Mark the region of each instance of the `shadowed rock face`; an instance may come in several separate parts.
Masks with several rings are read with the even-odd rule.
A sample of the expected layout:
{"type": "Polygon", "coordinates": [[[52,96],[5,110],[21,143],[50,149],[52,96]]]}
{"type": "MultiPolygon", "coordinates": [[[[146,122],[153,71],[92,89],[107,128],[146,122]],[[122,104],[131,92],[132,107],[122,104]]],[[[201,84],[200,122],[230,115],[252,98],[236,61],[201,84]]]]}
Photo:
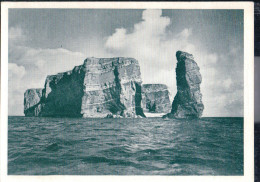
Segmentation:
{"type": "Polygon", "coordinates": [[[81,115],[80,110],[81,112],[81,107],[83,92],[83,83],[85,74],[84,71],[83,66],[77,66],[71,71],[66,72],[55,75],[47,76],[45,83],[45,86],[43,90],[42,105],[42,110],[39,114],[39,116],[60,117],[80,117],[81,115]]]}
{"type": "MultiPolygon", "coordinates": [[[[135,117],[139,115],[145,118],[141,105],[141,75],[138,61],[132,58],[87,58],[83,65],[75,67],[73,70],[55,75],[47,76],[45,83],[45,86],[42,92],[42,97],[40,102],[41,106],[41,111],[36,114],[31,113],[29,115],[42,116],[49,116],[54,117],[58,116],[77,117],[105,117],[108,115],[116,115],[122,117],[135,117]]],[[[29,114],[25,112],[26,117],[29,114]]]]}
{"type": "Polygon", "coordinates": [[[202,95],[200,92],[200,85],[202,81],[202,79],[201,75],[199,71],[199,68],[192,55],[188,53],[180,51],[177,51],[176,55],[177,59],[176,75],[177,85],[177,93],[172,104],[172,108],[171,113],[167,114],[168,117],[173,118],[197,118],[201,117],[204,107],[203,103],[202,102],[202,95]]]}
{"type": "Polygon", "coordinates": [[[171,105],[169,97],[169,92],[167,86],[163,84],[143,84],[142,87],[142,105],[144,112],[159,113],[169,113],[171,109],[171,105]]]}

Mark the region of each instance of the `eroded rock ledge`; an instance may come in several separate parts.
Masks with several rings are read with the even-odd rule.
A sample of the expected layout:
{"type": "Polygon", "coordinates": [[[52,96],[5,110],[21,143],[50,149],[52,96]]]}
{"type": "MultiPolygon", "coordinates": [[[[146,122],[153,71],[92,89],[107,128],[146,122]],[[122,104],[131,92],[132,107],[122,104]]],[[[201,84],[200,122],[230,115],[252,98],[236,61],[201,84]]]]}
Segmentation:
{"type": "Polygon", "coordinates": [[[200,91],[200,85],[202,81],[202,79],[201,75],[199,71],[200,70],[192,55],[188,53],[180,51],[177,51],[176,55],[177,59],[176,75],[177,87],[177,93],[172,104],[172,109],[170,113],[164,116],[164,117],[173,118],[198,118],[202,116],[202,113],[204,109],[204,106],[202,102],[202,95],[200,91]]]}

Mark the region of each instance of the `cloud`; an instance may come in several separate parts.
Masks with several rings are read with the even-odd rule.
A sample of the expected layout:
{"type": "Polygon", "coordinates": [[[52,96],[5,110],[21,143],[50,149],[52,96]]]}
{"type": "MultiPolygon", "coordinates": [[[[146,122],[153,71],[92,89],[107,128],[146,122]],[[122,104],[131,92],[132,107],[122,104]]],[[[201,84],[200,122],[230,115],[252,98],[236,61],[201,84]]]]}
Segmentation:
{"type": "Polygon", "coordinates": [[[23,85],[22,80],[26,74],[25,68],[22,66],[18,66],[17,64],[13,63],[9,63],[8,66],[8,82],[9,90],[16,91],[14,90],[18,90],[24,87],[24,83],[23,85]]]}
{"type": "Polygon", "coordinates": [[[125,48],[126,44],[126,41],[124,41],[126,38],[126,30],[123,28],[119,28],[115,30],[115,33],[113,37],[109,37],[107,41],[106,42],[106,46],[109,48],[118,50],[119,49],[125,48]]]}
{"type": "Polygon", "coordinates": [[[228,89],[228,87],[229,89],[232,83],[232,80],[229,78],[227,79],[223,82],[224,87],[228,89]]]}
{"type": "Polygon", "coordinates": [[[30,47],[24,46],[22,41],[27,40],[21,28],[10,28],[9,39],[10,44],[9,45],[9,61],[8,68],[9,72],[8,74],[9,102],[8,100],[9,108],[9,113],[12,115],[23,115],[23,95],[25,91],[30,88],[43,88],[45,80],[47,75],[57,74],[58,72],[62,72],[70,70],[75,66],[82,64],[85,58],[85,55],[79,52],[75,52],[65,49],[61,48],[55,49],[43,49],[39,48],[37,49],[30,47]]]}
{"type": "Polygon", "coordinates": [[[23,91],[21,91],[25,89],[25,85],[23,83],[23,79],[26,74],[25,68],[22,66],[18,66],[17,64],[13,63],[9,63],[8,66],[8,112],[12,114],[13,115],[20,115],[20,114],[22,111],[21,105],[23,104],[23,91]]]}
{"type": "Polygon", "coordinates": [[[215,52],[214,54],[210,54],[208,55],[206,60],[210,63],[216,63],[218,59],[218,56],[215,52]]]}
{"type": "MultiPolygon", "coordinates": [[[[67,71],[73,69],[74,66],[82,64],[85,58],[85,55],[79,52],[74,52],[64,49],[60,48],[56,49],[35,49],[30,47],[20,46],[14,46],[9,49],[10,50],[9,55],[9,62],[14,62],[21,65],[25,67],[29,73],[35,77],[39,78],[40,77],[44,77],[44,78],[48,75],[55,74],[58,72],[62,72],[67,71]]],[[[29,82],[28,86],[32,86],[29,82]]]]}
{"type": "Polygon", "coordinates": [[[13,63],[9,63],[8,65],[9,77],[11,78],[15,77],[22,78],[24,76],[25,72],[25,68],[22,66],[18,66],[17,64],[13,63]]]}
{"type": "Polygon", "coordinates": [[[192,34],[192,29],[185,28],[179,35],[180,37],[185,39],[189,38],[192,34]]]}
{"type": "Polygon", "coordinates": [[[17,41],[17,42],[25,39],[22,29],[19,27],[11,27],[9,30],[8,35],[9,41],[17,41]]]}

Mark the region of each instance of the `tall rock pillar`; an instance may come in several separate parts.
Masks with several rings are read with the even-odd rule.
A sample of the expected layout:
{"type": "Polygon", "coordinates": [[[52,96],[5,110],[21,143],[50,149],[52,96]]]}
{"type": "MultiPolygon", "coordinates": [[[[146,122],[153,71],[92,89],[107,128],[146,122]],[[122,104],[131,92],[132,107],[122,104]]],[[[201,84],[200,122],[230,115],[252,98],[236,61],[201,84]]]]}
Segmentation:
{"type": "Polygon", "coordinates": [[[166,116],[170,118],[198,118],[202,116],[202,113],[204,109],[204,106],[202,102],[202,95],[200,91],[200,85],[202,81],[202,77],[199,71],[200,70],[192,55],[188,53],[180,51],[177,51],[176,55],[177,59],[176,75],[177,87],[177,93],[172,104],[172,108],[171,113],[167,114],[166,116]]]}

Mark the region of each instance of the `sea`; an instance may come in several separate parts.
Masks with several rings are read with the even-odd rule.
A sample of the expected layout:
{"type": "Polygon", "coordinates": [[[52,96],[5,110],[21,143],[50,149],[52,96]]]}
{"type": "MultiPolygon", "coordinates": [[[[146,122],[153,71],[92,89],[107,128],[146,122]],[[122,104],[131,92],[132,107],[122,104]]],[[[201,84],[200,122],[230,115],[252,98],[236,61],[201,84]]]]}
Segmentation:
{"type": "Polygon", "coordinates": [[[183,119],[173,119],[165,120],[161,118],[103,119],[61,118],[29,117],[8,116],[8,175],[180,175],[184,176],[191,175],[243,175],[244,162],[243,157],[243,118],[203,118],[191,120],[183,119]]]}

